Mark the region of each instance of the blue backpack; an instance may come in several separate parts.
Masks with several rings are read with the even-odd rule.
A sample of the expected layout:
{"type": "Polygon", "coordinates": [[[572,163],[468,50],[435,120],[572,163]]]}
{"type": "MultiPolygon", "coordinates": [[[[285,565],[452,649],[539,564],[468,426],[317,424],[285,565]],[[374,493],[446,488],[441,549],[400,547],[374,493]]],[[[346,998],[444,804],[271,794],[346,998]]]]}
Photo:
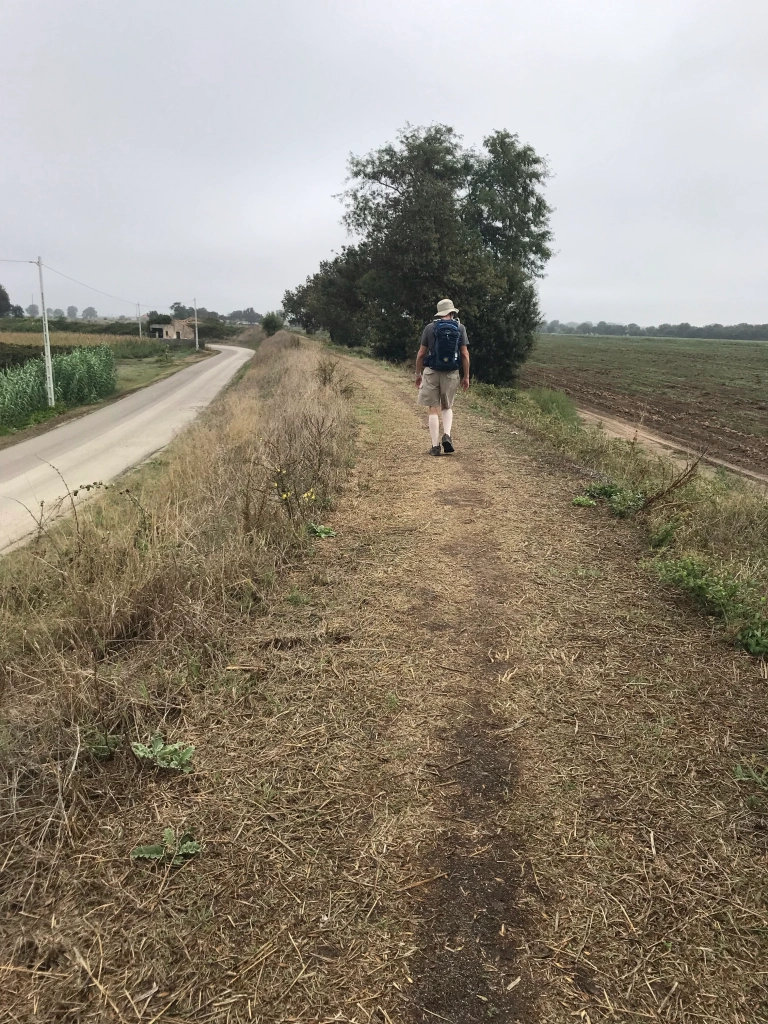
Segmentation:
{"type": "Polygon", "coordinates": [[[434,339],[432,348],[425,360],[425,364],[438,371],[450,372],[459,369],[460,364],[459,353],[461,334],[460,327],[457,321],[452,319],[447,320],[439,319],[433,323],[434,339]]]}

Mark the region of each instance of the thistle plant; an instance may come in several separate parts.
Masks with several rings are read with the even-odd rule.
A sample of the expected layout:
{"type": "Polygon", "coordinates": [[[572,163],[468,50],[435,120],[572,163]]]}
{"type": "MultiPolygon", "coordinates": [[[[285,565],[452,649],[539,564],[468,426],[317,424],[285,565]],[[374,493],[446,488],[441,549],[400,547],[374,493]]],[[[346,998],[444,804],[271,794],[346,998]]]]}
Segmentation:
{"type": "Polygon", "coordinates": [[[188,773],[193,771],[192,760],[195,750],[195,746],[181,743],[166,744],[163,734],[156,732],[147,744],[132,742],[131,747],[135,755],[140,761],[150,763],[158,767],[176,770],[188,773]]]}
{"type": "Polygon", "coordinates": [[[190,832],[184,831],[178,834],[171,826],[163,829],[162,842],[148,845],[138,846],[133,849],[130,856],[132,860],[148,860],[163,861],[173,866],[180,866],[192,857],[200,853],[202,848],[200,843],[196,841],[190,832]]]}

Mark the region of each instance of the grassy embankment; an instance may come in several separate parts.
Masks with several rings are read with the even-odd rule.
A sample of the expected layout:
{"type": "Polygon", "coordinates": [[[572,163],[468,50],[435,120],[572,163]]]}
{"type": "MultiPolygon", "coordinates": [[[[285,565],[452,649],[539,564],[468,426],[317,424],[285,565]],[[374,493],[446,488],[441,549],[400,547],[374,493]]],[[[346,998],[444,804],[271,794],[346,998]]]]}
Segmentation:
{"type": "Polygon", "coordinates": [[[768,472],[768,342],[549,335],[540,335],[530,359],[524,366],[521,379],[524,386],[539,385],[563,391],[580,404],[600,412],[643,423],[648,428],[676,438],[694,448],[751,469],[768,472]]]}
{"type": "Polygon", "coordinates": [[[693,462],[688,472],[669,459],[649,453],[640,444],[612,438],[599,428],[583,425],[572,402],[564,393],[536,387],[527,392],[478,384],[474,392],[476,404],[496,410],[539,437],[592,473],[595,482],[573,501],[584,508],[584,515],[597,515],[597,505],[604,505],[610,514],[639,521],[646,530],[650,546],[649,567],[663,579],[689,593],[705,612],[724,620],[735,642],[757,656],[768,656],[768,497],[766,491],[723,471],[715,474],[700,474],[693,462]]]}
{"type": "MultiPolygon", "coordinates": [[[[147,385],[172,373],[198,358],[202,358],[189,345],[173,346],[154,340],[94,334],[54,333],[50,334],[53,358],[79,350],[105,346],[113,353],[116,369],[114,385],[91,396],[94,401],[109,395],[118,395],[147,385]]],[[[37,409],[24,411],[21,415],[0,416],[0,436],[15,435],[26,428],[55,419],[83,404],[83,395],[70,401],[58,399],[56,406],[49,409],[43,401],[37,409]]],[[[29,333],[5,333],[0,336],[0,389],[2,389],[2,371],[19,372],[15,369],[41,356],[41,345],[30,345],[29,333]]]]}
{"type": "MultiPolygon", "coordinates": [[[[293,871],[316,902],[307,913],[319,922],[336,883],[332,849],[325,850],[325,831],[357,827],[333,794],[334,772],[346,740],[333,729],[364,697],[347,693],[338,708],[334,684],[322,701],[313,675],[281,672],[280,655],[303,643],[322,650],[337,641],[321,622],[299,638],[282,621],[281,609],[301,603],[301,595],[283,595],[285,571],[300,558],[350,465],[353,427],[348,384],[312,345],[282,333],[264,343],[241,379],[159,459],[85,505],[34,544],[0,560],[0,681],[2,685],[2,855],[8,913],[1,919],[7,972],[0,1001],[11,1017],[52,1021],[64,1006],[71,1018],[123,1019],[138,1013],[130,992],[155,1019],[174,1002],[181,1017],[244,983],[262,1013],[286,985],[281,960],[293,952],[288,933],[293,871]],[[283,849],[294,827],[312,839],[310,869],[283,849]],[[238,657],[248,671],[231,673],[226,665],[238,657]],[[232,965],[250,974],[247,982],[233,980],[232,965]],[[287,817],[274,833],[276,807],[287,817]],[[292,795],[276,804],[276,787],[292,795]]],[[[283,991],[281,1006],[302,998],[299,985],[291,998],[283,991]]]]}

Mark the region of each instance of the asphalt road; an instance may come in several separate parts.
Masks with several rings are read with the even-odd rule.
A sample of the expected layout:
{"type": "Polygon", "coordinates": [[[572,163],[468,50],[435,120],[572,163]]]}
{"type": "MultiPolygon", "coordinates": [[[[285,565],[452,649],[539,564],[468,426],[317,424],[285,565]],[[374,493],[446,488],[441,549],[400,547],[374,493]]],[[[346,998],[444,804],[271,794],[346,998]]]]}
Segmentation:
{"type": "Polygon", "coordinates": [[[70,421],[41,435],[0,450],[0,551],[8,548],[36,530],[33,515],[39,515],[41,501],[45,510],[53,512],[66,496],[68,490],[96,481],[107,482],[162,448],[208,404],[244,363],[253,356],[253,350],[232,346],[210,346],[218,349],[219,354],[188,367],[173,375],[91,413],[70,421]]]}

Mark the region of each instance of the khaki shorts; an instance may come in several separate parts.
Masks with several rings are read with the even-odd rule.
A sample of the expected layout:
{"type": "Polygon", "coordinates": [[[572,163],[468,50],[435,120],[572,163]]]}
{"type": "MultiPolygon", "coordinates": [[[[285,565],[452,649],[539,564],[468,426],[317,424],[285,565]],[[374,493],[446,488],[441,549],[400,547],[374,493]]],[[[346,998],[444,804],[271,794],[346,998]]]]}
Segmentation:
{"type": "Polygon", "coordinates": [[[449,372],[439,371],[426,367],[423,371],[422,385],[418,393],[417,404],[421,405],[446,409],[452,408],[457,392],[460,380],[460,374],[458,370],[449,372]]]}

